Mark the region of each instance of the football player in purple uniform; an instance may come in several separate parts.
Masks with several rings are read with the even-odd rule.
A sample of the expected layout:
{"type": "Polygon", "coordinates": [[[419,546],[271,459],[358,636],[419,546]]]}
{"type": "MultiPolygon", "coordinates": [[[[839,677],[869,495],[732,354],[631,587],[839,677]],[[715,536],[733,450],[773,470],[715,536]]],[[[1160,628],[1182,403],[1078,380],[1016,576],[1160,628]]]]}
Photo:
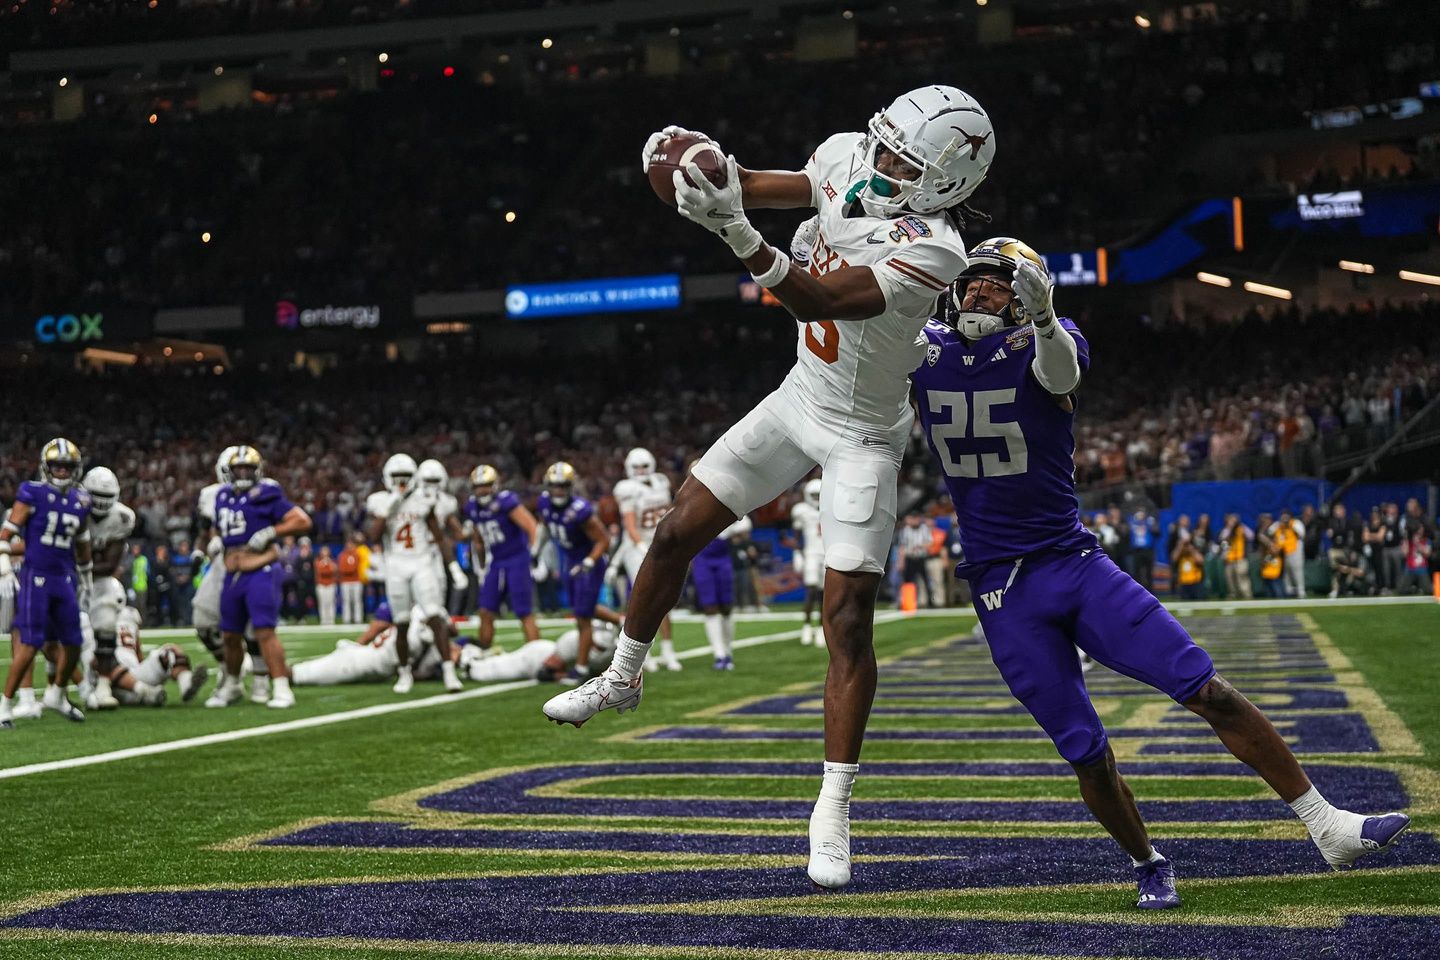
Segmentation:
{"type": "Polygon", "coordinates": [[[84,721],[84,714],[68,701],[67,686],[77,664],[83,640],[80,612],[89,606],[92,580],[91,541],[87,523],[91,500],[78,483],[82,460],[79,448],[66,438],[53,439],[43,446],[40,458],[40,480],[21,483],[14,505],[0,529],[0,579],[11,574],[11,538],[20,537],[25,543],[25,562],[19,573],[14,622],[20,636],[0,700],[0,728],[13,728],[11,701],[23,677],[29,676],[36,654],[46,645],[59,643],[58,668],[44,695],[43,705],[73,721],[84,721]]]}
{"type": "Polygon", "coordinates": [[[245,630],[248,624],[253,630],[255,641],[269,669],[273,687],[267,707],[286,708],[295,705],[284,652],[276,632],[279,616],[282,571],[275,542],[286,536],[304,534],[312,525],[307,513],[289,501],[278,483],[263,477],[263,461],[259,452],[251,446],[238,446],[229,459],[229,480],[215,495],[215,525],[222,542],[225,573],[220,604],[220,628],[225,646],[225,674],[205,706],[222,709],[241,698],[240,674],[245,651],[245,630]]]}
{"type": "Polygon", "coordinates": [[[531,571],[531,553],[538,538],[538,522],[511,489],[498,490],[499,473],[492,465],[482,464],[473,470],[470,477],[473,493],[461,509],[472,533],[472,564],[477,571],[484,569],[479,591],[479,643],[487,649],[494,641],[495,619],[503,600],[521,623],[526,643],[541,639],[534,611],[534,586],[531,571]],[[488,564],[482,562],[488,553],[488,564]]]}
{"type": "Polygon", "coordinates": [[[926,357],[912,376],[915,403],[929,442],[943,469],[956,512],[965,561],[956,574],[969,582],[991,655],[1014,696],[1028,709],[1078,775],[1081,795],[1093,814],[1132,859],[1139,883],[1139,908],[1178,907],[1174,867],[1155,850],[1086,689],[1076,647],[1110,669],[1162,691],[1210,724],[1231,754],[1255,770],[1303,821],[1328,864],[1338,868],[1394,842],[1410,821],[1400,813],[1369,817],[1335,808],[1320,795],[1268,718],[1217,672],[1209,656],[1152,594],[1116,566],[1080,522],[1073,469],[1076,392],[1090,361],[1089,346],[1075,323],[1054,313],[1051,278],[1040,256],[1019,240],[995,237],[969,250],[967,267],[942,301],[942,315],[924,328],[926,357]]]}
{"type": "Polygon", "coordinates": [[[620,616],[598,601],[606,570],[606,555],[610,546],[610,537],[591,502],[573,493],[577,473],[569,463],[558,462],[548,467],[544,475],[545,492],[539,497],[538,512],[548,537],[555,542],[559,558],[561,582],[568,596],[579,634],[576,662],[566,679],[573,684],[587,678],[590,652],[593,640],[593,618],[617,625],[621,623],[620,616]]]}

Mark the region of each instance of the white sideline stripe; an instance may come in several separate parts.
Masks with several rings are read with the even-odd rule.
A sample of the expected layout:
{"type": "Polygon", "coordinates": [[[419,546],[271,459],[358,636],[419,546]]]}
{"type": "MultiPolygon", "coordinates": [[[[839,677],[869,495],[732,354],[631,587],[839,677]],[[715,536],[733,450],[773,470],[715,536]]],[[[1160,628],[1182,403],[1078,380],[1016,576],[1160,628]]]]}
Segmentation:
{"type": "MultiPolygon", "coordinates": [[[[530,679],[470,689],[456,694],[441,694],[421,699],[382,704],[283,722],[122,749],[103,753],[33,764],[0,770],[0,779],[9,779],[42,773],[75,768],[295,731],[434,706],[446,705],[538,685],[538,680],[530,679]]],[[[791,630],[736,640],[734,647],[751,647],[797,638],[801,631],[791,630]]],[[[711,654],[707,645],[678,652],[677,657],[687,659],[711,654]]],[[[898,613],[881,613],[876,616],[876,624],[891,622],[900,618],[898,613]]]]}

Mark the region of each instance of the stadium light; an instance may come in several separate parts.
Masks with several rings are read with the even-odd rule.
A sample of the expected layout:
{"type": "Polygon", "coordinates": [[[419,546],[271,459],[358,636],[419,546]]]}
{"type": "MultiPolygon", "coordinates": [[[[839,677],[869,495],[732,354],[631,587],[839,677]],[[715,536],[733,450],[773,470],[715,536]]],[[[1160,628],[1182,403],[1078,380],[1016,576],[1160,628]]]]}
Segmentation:
{"type": "Polygon", "coordinates": [[[208,244],[212,238],[212,234],[208,231],[204,231],[201,235],[202,243],[208,244]]]}
{"type": "Polygon", "coordinates": [[[987,6],[988,0],[976,0],[977,5],[982,7],[987,6]]]}
{"type": "Polygon", "coordinates": [[[449,78],[453,77],[456,71],[453,66],[448,65],[443,68],[442,73],[444,77],[449,78]]]}
{"type": "Polygon", "coordinates": [[[389,58],[388,52],[380,52],[377,57],[378,63],[384,64],[388,62],[389,58]]]}
{"type": "Polygon", "coordinates": [[[847,10],[842,11],[842,19],[850,20],[854,18],[854,14],[853,10],[847,10]]]}
{"type": "Polygon", "coordinates": [[[550,49],[553,45],[553,40],[547,36],[546,38],[542,39],[540,46],[544,49],[550,49]]]}
{"type": "Polygon", "coordinates": [[[58,86],[62,88],[66,87],[68,84],[68,77],[61,77],[58,82],[58,86]]]}
{"type": "Polygon", "coordinates": [[[1399,279],[1415,282],[1423,283],[1433,285],[1440,285],[1440,276],[1407,270],[1399,270],[1399,279]]]}
{"type": "Polygon", "coordinates": [[[219,77],[223,75],[224,71],[223,65],[217,65],[213,71],[213,76],[219,77]]]}
{"type": "Polygon", "coordinates": [[[153,125],[158,123],[158,115],[155,113],[151,113],[148,117],[149,124],[153,125]]]}
{"type": "Polygon", "coordinates": [[[504,216],[505,221],[507,224],[515,222],[517,215],[515,211],[511,210],[506,212],[504,216]]]}
{"type": "Polygon", "coordinates": [[[1137,13],[1134,18],[1134,22],[1142,29],[1149,29],[1152,24],[1149,18],[1143,14],[1137,13]]]}
{"type": "Polygon", "coordinates": [[[1232,280],[1226,277],[1202,271],[1196,274],[1196,279],[1200,282],[1220,287],[1227,288],[1232,287],[1232,280]]]}
{"type": "Polygon", "coordinates": [[[1339,268],[1346,271],[1365,274],[1375,274],[1375,269],[1374,265],[1357,261],[1341,260],[1338,264],[1339,268]]]}
{"type": "Polygon", "coordinates": [[[1293,300],[1293,293],[1287,289],[1254,282],[1246,281],[1243,285],[1244,290],[1251,293],[1264,295],[1286,300],[1293,300]]]}

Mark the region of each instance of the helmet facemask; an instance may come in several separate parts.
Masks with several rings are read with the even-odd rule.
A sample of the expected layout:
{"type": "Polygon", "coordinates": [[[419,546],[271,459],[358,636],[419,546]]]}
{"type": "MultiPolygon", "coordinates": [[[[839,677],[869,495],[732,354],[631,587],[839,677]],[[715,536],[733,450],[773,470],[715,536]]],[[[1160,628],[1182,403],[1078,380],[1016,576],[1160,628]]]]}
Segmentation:
{"type": "Polygon", "coordinates": [[[1016,310],[1017,300],[1008,280],[983,273],[959,278],[951,287],[952,315],[955,328],[968,339],[977,340],[1017,323],[1016,310]]]}

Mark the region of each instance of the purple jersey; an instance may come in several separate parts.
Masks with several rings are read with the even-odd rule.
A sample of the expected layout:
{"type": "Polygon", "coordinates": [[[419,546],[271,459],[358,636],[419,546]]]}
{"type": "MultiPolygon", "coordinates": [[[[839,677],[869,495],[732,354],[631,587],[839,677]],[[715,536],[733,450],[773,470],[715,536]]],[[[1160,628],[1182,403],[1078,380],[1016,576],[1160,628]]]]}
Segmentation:
{"type": "Polygon", "coordinates": [[[284,494],[279,484],[272,480],[262,479],[244,492],[236,491],[232,484],[226,484],[217,492],[215,507],[215,523],[226,549],[245,546],[256,532],[267,526],[276,526],[293,507],[284,494]]]}
{"type": "Polygon", "coordinates": [[[594,514],[594,505],[580,497],[573,497],[562,507],[551,502],[549,493],[540,495],[538,506],[540,518],[545,523],[550,537],[561,551],[567,568],[579,563],[592,552],[593,542],[585,529],[589,520],[594,514]]]}
{"type": "Polygon", "coordinates": [[[703,558],[717,562],[722,559],[729,561],[731,555],[730,540],[726,537],[722,536],[711,541],[704,546],[697,556],[703,558]]]}
{"type": "Polygon", "coordinates": [[[55,575],[71,575],[75,573],[74,538],[87,530],[86,522],[90,509],[90,498],[77,483],[61,490],[42,482],[27,481],[21,484],[17,496],[18,501],[31,507],[30,515],[20,535],[25,541],[24,567],[28,572],[55,575]]]}
{"type": "Polygon", "coordinates": [[[483,540],[494,560],[505,560],[528,552],[529,544],[524,530],[510,518],[510,513],[522,504],[515,492],[504,490],[493,496],[488,505],[481,505],[473,495],[468,499],[463,509],[464,516],[474,524],[476,530],[483,540]]]}
{"type": "MultiPolygon", "coordinates": [[[[926,359],[911,376],[920,418],[929,442],[943,467],[959,525],[959,538],[967,561],[975,565],[1019,557],[1057,544],[1083,532],[1074,481],[1073,412],[1067,412],[1038,383],[1030,370],[1034,352],[1032,327],[1007,328],[970,344],[950,326],[932,320],[925,326],[926,359]]],[[[1089,345],[1071,320],[1059,321],[1075,338],[1081,372],[1089,370],[1089,345]]]]}

